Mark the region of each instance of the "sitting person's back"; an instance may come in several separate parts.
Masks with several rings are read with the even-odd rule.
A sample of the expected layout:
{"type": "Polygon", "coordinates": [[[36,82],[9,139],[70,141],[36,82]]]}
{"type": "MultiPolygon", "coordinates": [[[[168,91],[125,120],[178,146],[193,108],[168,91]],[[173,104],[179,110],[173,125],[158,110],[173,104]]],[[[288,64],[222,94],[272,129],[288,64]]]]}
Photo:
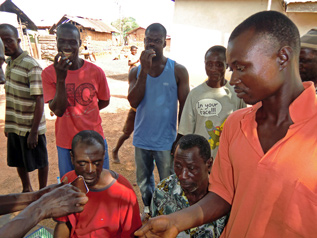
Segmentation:
{"type": "MultiPolygon", "coordinates": [[[[167,215],[183,209],[196,203],[206,195],[208,191],[208,179],[213,159],[211,157],[211,150],[208,141],[200,135],[189,134],[182,137],[177,143],[174,155],[174,167],[175,173],[161,181],[157,186],[153,194],[150,210],[151,210],[151,217],[162,215],[167,215]]],[[[228,216],[225,216],[213,222],[181,232],[177,237],[206,238],[216,238],[220,236],[228,220],[228,216]]]]}
{"type": "Polygon", "coordinates": [[[139,208],[137,199],[131,184],[122,176],[113,171],[102,168],[103,158],[105,151],[103,139],[97,132],[91,131],[81,131],[74,137],[72,145],[72,161],[76,170],[67,173],[64,177],[68,177],[68,182],[74,181],[78,175],[82,175],[89,189],[87,196],[89,199],[82,213],[77,213],[54,219],[58,222],[55,228],[54,237],[72,237],[76,238],[85,237],[134,237],[133,233],[141,226],[141,222],[139,208]]]}

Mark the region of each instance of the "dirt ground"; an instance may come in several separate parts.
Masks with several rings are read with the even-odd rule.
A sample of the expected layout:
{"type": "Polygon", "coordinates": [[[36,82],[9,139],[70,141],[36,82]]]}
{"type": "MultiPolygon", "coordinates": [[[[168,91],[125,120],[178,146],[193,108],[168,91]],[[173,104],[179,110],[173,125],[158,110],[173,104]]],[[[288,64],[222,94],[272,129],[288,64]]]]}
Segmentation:
{"type": "MultiPolygon", "coordinates": [[[[127,63],[127,59],[113,60],[111,56],[98,56],[95,64],[99,66],[105,71],[110,89],[111,95],[110,105],[101,111],[102,124],[109,148],[110,164],[110,168],[126,177],[131,183],[138,197],[140,208],[142,210],[143,206],[138,186],[136,185],[134,155],[134,148],[132,144],[132,136],[125,142],[119,151],[119,156],[122,164],[115,164],[111,162],[111,151],[115,146],[117,140],[121,135],[123,126],[129,109],[129,104],[126,98],[128,89],[127,72],[128,68],[127,63]]],[[[22,191],[21,183],[15,168],[8,167],[6,163],[6,139],[3,132],[4,125],[5,103],[5,98],[3,90],[3,86],[1,86],[0,91],[0,152],[0,180],[3,184],[0,188],[0,194],[17,193],[22,191]]],[[[59,176],[57,154],[55,142],[55,118],[50,116],[48,106],[45,104],[45,111],[47,127],[46,137],[47,139],[47,146],[49,158],[49,171],[48,184],[52,184],[57,182],[57,176],[59,176]]],[[[37,170],[30,174],[32,185],[34,190],[38,190],[37,170]]],[[[49,228],[54,228],[55,222],[50,219],[41,222],[41,224],[49,228]]],[[[155,174],[156,182],[158,182],[158,177],[156,172],[155,174]]],[[[42,62],[44,68],[48,62],[42,62]]]]}

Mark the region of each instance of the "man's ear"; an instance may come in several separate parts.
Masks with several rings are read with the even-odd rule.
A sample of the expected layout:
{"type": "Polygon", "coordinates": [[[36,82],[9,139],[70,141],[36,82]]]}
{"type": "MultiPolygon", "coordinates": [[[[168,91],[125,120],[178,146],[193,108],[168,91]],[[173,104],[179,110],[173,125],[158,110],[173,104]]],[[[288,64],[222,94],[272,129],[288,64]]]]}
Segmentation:
{"type": "Polygon", "coordinates": [[[167,47],[166,46],[166,39],[164,40],[164,44],[163,48],[167,47]]]}
{"type": "Polygon", "coordinates": [[[82,44],[82,41],[80,39],[79,42],[79,48],[82,44]]]}
{"type": "Polygon", "coordinates": [[[288,46],[285,46],[281,48],[278,53],[278,62],[280,66],[280,70],[283,70],[288,64],[289,63],[293,53],[293,49],[292,48],[288,46]]]}
{"type": "Polygon", "coordinates": [[[206,166],[208,167],[208,173],[210,174],[213,162],[213,157],[209,158],[206,162],[206,166]]]}

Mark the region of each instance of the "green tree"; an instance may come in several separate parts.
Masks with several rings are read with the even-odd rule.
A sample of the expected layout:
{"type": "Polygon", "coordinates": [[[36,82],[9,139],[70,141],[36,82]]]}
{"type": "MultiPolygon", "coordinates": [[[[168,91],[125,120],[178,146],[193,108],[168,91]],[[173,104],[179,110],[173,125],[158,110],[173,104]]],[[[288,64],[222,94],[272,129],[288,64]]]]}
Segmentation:
{"type": "Polygon", "coordinates": [[[134,29],[139,27],[139,26],[136,21],[133,17],[123,17],[125,18],[118,19],[110,24],[116,28],[116,29],[120,30],[120,31],[125,42],[126,42],[127,35],[127,31],[128,32],[134,29]]]}

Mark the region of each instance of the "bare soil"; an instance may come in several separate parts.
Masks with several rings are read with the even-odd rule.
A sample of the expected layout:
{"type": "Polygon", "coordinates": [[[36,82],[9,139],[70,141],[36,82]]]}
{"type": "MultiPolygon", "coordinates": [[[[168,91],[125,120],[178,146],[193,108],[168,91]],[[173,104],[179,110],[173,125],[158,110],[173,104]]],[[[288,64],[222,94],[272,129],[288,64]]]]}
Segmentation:
{"type": "MultiPolygon", "coordinates": [[[[119,157],[122,164],[115,164],[111,162],[111,150],[115,147],[116,143],[122,132],[122,129],[130,106],[126,98],[128,90],[127,72],[128,70],[127,59],[113,60],[113,56],[98,56],[95,64],[99,66],[105,71],[110,89],[111,95],[110,105],[101,111],[102,124],[107,141],[110,159],[110,169],[111,169],[121,174],[131,182],[139,200],[140,209],[142,212],[143,206],[138,186],[136,184],[134,156],[134,148],[132,144],[132,136],[125,142],[119,151],[119,157]]],[[[5,99],[3,85],[0,88],[0,173],[0,180],[3,184],[0,188],[0,194],[18,193],[22,191],[21,183],[15,168],[11,168],[7,166],[6,157],[6,139],[3,132],[4,125],[5,105],[5,99]]],[[[49,171],[48,184],[52,184],[57,182],[57,176],[59,176],[57,154],[55,142],[55,117],[50,117],[48,106],[45,104],[45,111],[47,127],[46,137],[47,139],[47,146],[49,158],[49,171]]],[[[33,190],[38,190],[37,170],[30,173],[33,190]]],[[[56,223],[50,219],[48,219],[39,223],[48,228],[53,229],[56,223]]],[[[43,69],[48,63],[43,61],[43,69]]],[[[156,182],[158,182],[158,177],[155,171],[156,182]]],[[[17,214],[16,212],[13,216],[17,214]]]]}

